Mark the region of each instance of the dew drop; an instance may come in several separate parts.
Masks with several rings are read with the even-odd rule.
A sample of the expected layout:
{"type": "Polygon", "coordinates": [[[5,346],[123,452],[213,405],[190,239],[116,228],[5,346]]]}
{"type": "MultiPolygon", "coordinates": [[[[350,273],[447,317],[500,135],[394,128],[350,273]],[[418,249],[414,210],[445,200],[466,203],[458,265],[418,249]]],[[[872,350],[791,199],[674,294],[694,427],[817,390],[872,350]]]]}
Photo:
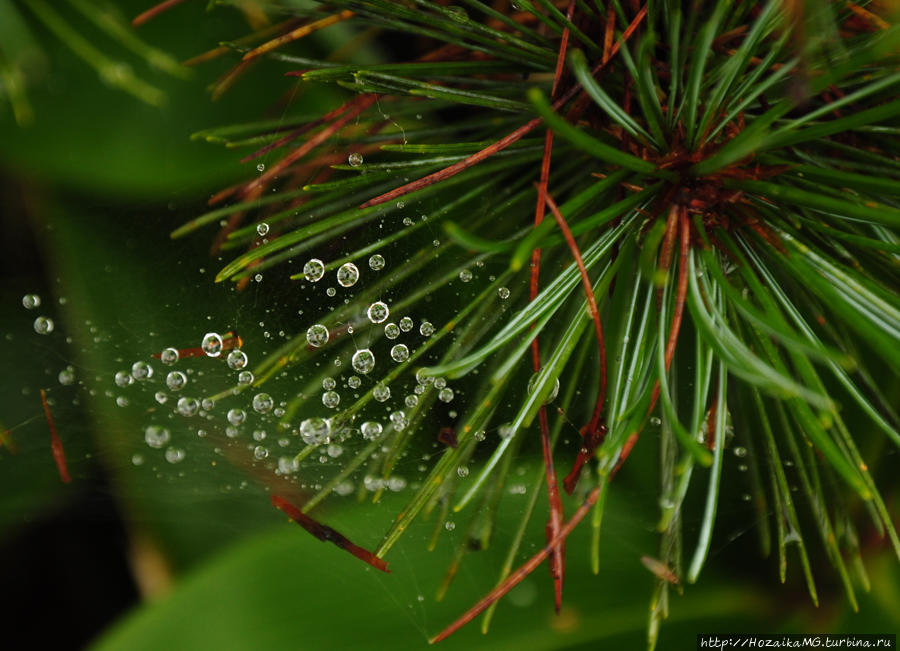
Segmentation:
{"type": "Polygon", "coordinates": [[[61,385],[70,385],[74,383],[75,379],[75,372],[73,366],[68,366],[61,370],[58,375],[58,380],[61,385]]]}
{"type": "Polygon", "coordinates": [[[325,270],[325,264],[319,259],[313,258],[306,262],[303,268],[303,272],[306,279],[311,282],[318,282],[324,276],[325,270]]]}
{"type": "Polygon", "coordinates": [[[501,299],[504,300],[508,299],[510,295],[510,290],[506,287],[500,287],[498,290],[498,294],[501,299]]]}
{"type": "Polygon", "coordinates": [[[145,430],[145,441],[148,446],[152,448],[159,449],[169,442],[171,436],[168,429],[154,425],[150,425],[145,430]]]}
{"type": "Polygon", "coordinates": [[[351,263],[346,263],[340,266],[336,275],[338,283],[343,287],[349,287],[354,285],[359,278],[359,271],[355,264],[351,263]]]}
{"type": "Polygon", "coordinates": [[[356,371],[361,374],[367,374],[373,370],[375,365],[375,359],[374,355],[368,348],[357,350],[352,357],[351,364],[356,371]]]}
{"type": "Polygon", "coordinates": [[[115,381],[116,385],[122,387],[131,385],[135,381],[131,374],[123,370],[119,370],[115,375],[115,381]]]}
{"type": "Polygon", "coordinates": [[[745,458],[747,454],[747,450],[745,447],[739,446],[734,448],[733,453],[736,457],[741,458],[745,458]]]}
{"type": "Polygon", "coordinates": [[[390,388],[383,384],[378,383],[373,389],[373,397],[376,401],[381,402],[387,401],[390,397],[391,393],[390,388]]]}
{"type": "Polygon", "coordinates": [[[358,167],[363,164],[364,160],[363,155],[357,152],[353,152],[348,155],[348,164],[353,167],[358,167]]]}
{"type": "Polygon", "coordinates": [[[240,372],[237,379],[239,385],[247,385],[251,384],[254,380],[254,374],[250,371],[245,370],[240,372]]]}
{"type": "Polygon", "coordinates": [[[217,357],[221,354],[223,347],[223,342],[221,336],[217,333],[211,332],[204,335],[201,344],[201,348],[208,357],[217,357]]]}
{"type": "Polygon", "coordinates": [[[390,353],[393,360],[397,362],[402,362],[406,361],[409,357],[409,350],[406,345],[401,343],[396,345],[392,347],[390,353]]]}
{"type": "Polygon", "coordinates": [[[55,328],[53,320],[48,317],[40,316],[34,320],[33,327],[36,333],[44,335],[50,334],[55,328]]]}
{"type": "Polygon", "coordinates": [[[253,396],[252,405],[253,409],[258,413],[268,413],[274,406],[274,400],[268,393],[260,393],[253,396]]]}
{"type": "Polygon", "coordinates": [[[383,429],[380,423],[372,421],[366,421],[361,426],[361,432],[363,437],[368,440],[376,440],[382,433],[383,429]]]}
{"type": "Polygon", "coordinates": [[[336,386],[336,380],[332,377],[325,377],[322,382],[322,388],[325,390],[333,390],[336,386]]]}
{"type": "Polygon", "coordinates": [[[190,417],[196,415],[199,410],[200,406],[199,402],[195,398],[185,397],[181,397],[176,404],[176,411],[183,416],[190,417]]]}
{"type": "MultiPolygon", "coordinates": [[[[552,389],[546,399],[545,404],[553,401],[557,397],[560,386],[558,378],[557,378],[552,389]]],[[[530,378],[527,386],[527,390],[529,394],[533,393],[537,385],[539,373],[535,373],[530,378]]]]}
{"type": "Polygon", "coordinates": [[[361,387],[361,380],[358,376],[354,375],[348,378],[347,383],[349,387],[355,389],[361,387]]]}
{"type": "Polygon", "coordinates": [[[450,387],[445,387],[439,391],[438,396],[439,400],[445,403],[448,403],[452,401],[454,397],[454,392],[450,387]]]}
{"type": "Polygon", "coordinates": [[[387,338],[392,340],[397,338],[400,334],[400,329],[394,322],[386,324],[384,328],[384,333],[387,338]]]}
{"type": "Polygon", "coordinates": [[[160,356],[160,360],[164,365],[169,366],[173,365],[178,362],[179,358],[179,354],[178,350],[172,347],[167,347],[161,352],[160,356]]]}
{"type": "Polygon", "coordinates": [[[146,380],[151,378],[153,374],[153,369],[147,362],[141,361],[137,361],[132,365],[131,374],[136,380],[146,380]]]}
{"type": "Polygon", "coordinates": [[[411,317],[406,316],[401,318],[399,322],[399,327],[401,331],[405,332],[409,332],[414,327],[414,323],[411,317]]]}
{"type": "Polygon", "coordinates": [[[370,268],[375,271],[378,271],[384,268],[385,264],[385,258],[379,254],[375,254],[369,257],[368,263],[370,268]]]}
{"type": "Polygon", "coordinates": [[[166,450],[165,455],[166,461],[172,464],[177,464],[184,460],[185,456],[185,452],[179,448],[171,447],[166,450]]]}
{"type": "Polygon", "coordinates": [[[239,408],[233,408],[228,411],[226,416],[228,421],[233,425],[237,426],[243,423],[246,419],[246,413],[243,409],[239,408]]]}
{"type": "Polygon", "coordinates": [[[258,224],[256,228],[257,233],[261,238],[268,234],[270,229],[268,224],[264,222],[258,224]]]}
{"type": "Polygon", "coordinates": [[[339,405],[340,401],[340,396],[337,392],[333,391],[326,391],[322,396],[322,401],[323,405],[329,408],[335,408],[339,405]]]}
{"type": "Polygon", "coordinates": [[[308,329],[306,335],[307,341],[311,346],[320,347],[329,341],[329,333],[327,328],[321,324],[315,324],[308,329]]]}
{"type": "Polygon", "coordinates": [[[171,371],[166,378],[166,384],[170,390],[175,391],[182,389],[187,382],[187,377],[180,371],[171,371]]]}
{"type": "Polygon", "coordinates": [[[243,369],[247,365],[248,361],[247,355],[241,349],[234,349],[227,354],[226,361],[230,369],[237,370],[243,369]]]}
{"type": "Polygon", "coordinates": [[[472,280],[473,274],[469,269],[464,269],[459,272],[459,278],[462,282],[467,283],[472,280]]]}
{"type": "Polygon", "coordinates": [[[370,321],[375,324],[384,322],[388,318],[389,312],[388,306],[383,301],[378,301],[371,304],[367,310],[367,314],[370,321]]]}
{"type": "Polygon", "coordinates": [[[326,419],[318,417],[314,417],[302,421],[299,429],[302,440],[309,445],[318,445],[326,443],[330,440],[330,422],[326,419]]]}
{"type": "Polygon", "coordinates": [[[22,304],[25,308],[30,310],[39,307],[41,304],[41,300],[39,295],[35,294],[25,294],[22,299],[22,304]]]}

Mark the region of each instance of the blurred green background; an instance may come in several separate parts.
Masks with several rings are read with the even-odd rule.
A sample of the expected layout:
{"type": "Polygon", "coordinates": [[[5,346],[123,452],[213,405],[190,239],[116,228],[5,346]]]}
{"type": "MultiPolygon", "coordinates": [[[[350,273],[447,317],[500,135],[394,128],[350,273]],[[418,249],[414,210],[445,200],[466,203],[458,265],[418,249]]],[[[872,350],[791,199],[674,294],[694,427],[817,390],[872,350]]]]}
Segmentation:
{"type": "MultiPolygon", "coordinates": [[[[420,522],[388,556],[392,574],[382,575],[332,546],[319,543],[270,507],[264,484],[252,473],[217,458],[210,443],[171,426],[187,457],[176,466],[151,453],[143,442],[143,426],[159,407],[148,392],[122,392],[112,380],[115,372],[177,340],[191,346],[196,331],[236,329],[260,350],[269,345],[257,326],[292,328],[289,286],[275,279],[241,292],[211,282],[222,260],[209,258],[210,232],[180,242],[169,241],[170,230],[202,211],[209,194],[251,173],[236,153],[189,138],[201,128],[283,115],[285,96],[305,113],[328,110],[339,102],[331,88],[300,87],[283,76],[288,66],[259,65],[220,100],[212,102],[206,87],[235,62],[231,57],[197,68],[185,79],[149,68],[66,3],[52,5],[71,28],[165,94],[162,106],[151,106],[104,82],[33,10],[33,2],[0,0],[0,42],[6,63],[25,56],[30,124],[20,125],[9,102],[0,101],[0,334],[0,423],[12,445],[0,448],[0,604],[9,630],[4,648],[193,649],[417,649],[492,587],[526,496],[504,495],[496,545],[468,556],[443,602],[433,598],[464,529],[446,532],[433,552],[426,549],[434,521],[420,522]],[[53,464],[39,392],[46,388],[69,460],[72,484],[62,485],[53,464]],[[50,336],[36,335],[32,323],[39,313],[57,324],[50,336]],[[26,292],[41,295],[41,308],[28,312],[20,302],[26,292]],[[70,365],[78,381],[64,386],[57,375],[70,365]]],[[[615,483],[602,530],[600,574],[590,574],[586,527],[570,538],[564,611],[555,617],[548,571],[542,566],[501,604],[489,635],[482,637],[477,621],[442,644],[448,648],[535,649],[644,649],[653,576],[639,562],[642,555],[656,556],[654,447],[643,444],[615,483]]],[[[775,559],[761,559],[752,513],[738,499],[742,486],[727,486],[710,562],[700,582],[672,600],[670,618],[661,631],[659,649],[692,649],[699,632],[882,632],[895,630],[900,617],[900,571],[886,546],[871,534],[862,542],[873,589],[861,597],[861,613],[852,613],[822,553],[813,545],[822,606],[812,608],[793,557],[786,586],[778,583],[775,559]]],[[[182,60],[248,31],[241,12],[227,6],[208,13],[204,2],[189,2],[139,29],[142,39],[182,60]]],[[[362,546],[374,547],[404,502],[402,493],[373,504],[341,500],[316,513],[362,546]]],[[[322,55],[342,36],[329,29],[305,44],[311,55],[322,55]]],[[[526,554],[541,546],[543,514],[539,512],[526,539],[526,554]]],[[[111,8],[130,18],[146,8],[143,1],[123,0],[111,8]]]]}

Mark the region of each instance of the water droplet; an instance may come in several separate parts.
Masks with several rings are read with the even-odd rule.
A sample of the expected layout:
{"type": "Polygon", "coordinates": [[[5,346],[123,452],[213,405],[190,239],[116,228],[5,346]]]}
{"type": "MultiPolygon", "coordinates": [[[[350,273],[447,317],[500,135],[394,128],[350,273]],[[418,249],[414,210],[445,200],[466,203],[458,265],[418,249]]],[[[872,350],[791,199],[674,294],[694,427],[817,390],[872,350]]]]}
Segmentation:
{"type": "Polygon", "coordinates": [[[185,385],[187,381],[186,375],[180,371],[171,371],[166,378],[166,384],[170,390],[175,391],[182,389],[185,385]]]}
{"type": "Polygon", "coordinates": [[[435,377],[433,380],[434,387],[438,389],[443,389],[447,383],[445,378],[441,377],[435,377]]]}
{"type": "Polygon", "coordinates": [[[217,357],[221,354],[223,347],[223,342],[221,336],[217,333],[211,332],[204,335],[201,344],[201,348],[208,357],[217,357]]]}
{"type": "Polygon", "coordinates": [[[254,448],[254,457],[259,460],[264,459],[268,457],[268,449],[261,445],[254,448]]]}
{"type": "Polygon", "coordinates": [[[247,365],[248,361],[247,355],[241,349],[234,349],[227,354],[226,361],[230,369],[237,370],[243,369],[247,365]]]}
{"type": "Polygon", "coordinates": [[[321,324],[315,324],[307,330],[306,338],[310,346],[319,347],[328,342],[329,338],[329,333],[327,328],[321,324]]]}
{"type": "Polygon", "coordinates": [[[393,492],[399,492],[405,489],[407,484],[406,480],[401,477],[395,476],[388,479],[387,485],[389,490],[393,492]]]}
{"type": "Polygon", "coordinates": [[[336,289],[332,287],[327,287],[326,292],[327,296],[332,297],[336,296],[336,289]]]}
{"type": "Polygon", "coordinates": [[[500,287],[498,290],[498,294],[501,299],[504,300],[508,299],[510,295],[510,290],[506,287],[500,287]]]}
{"type": "Polygon", "coordinates": [[[368,263],[370,268],[375,271],[381,270],[385,265],[385,258],[379,254],[375,254],[370,257],[368,263]]]}
{"type": "Polygon", "coordinates": [[[302,421],[299,429],[302,440],[309,445],[320,445],[326,443],[330,440],[330,422],[326,419],[318,417],[314,417],[302,421]]]}
{"type": "Polygon", "coordinates": [[[389,312],[388,306],[381,300],[370,305],[367,311],[369,320],[373,323],[382,323],[388,318],[389,312]]]}
{"type": "Polygon", "coordinates": [[[447,520],[444,525],[446,530],[449,531],[454,531],[456,524],[452,521],[447,520]]]}
{"type": "Polygon", "coordinates": [[[387,338],[392,340],[397,338],[400,334],[400,328],[396,324],[392,322],[387,324],[384,328],[384,333],[387,338]]]}
{"type": "Polygon", "coordinates": [[[372,371],[375,365],[375,359],[374,355],[368,348],[357,350],[352,357],[351,364],[356,371],[361,374],[366,374],[372,371]]]}
{"type": "Polygon", "coordinates": [[[172,464],[180,463],[185,457],[185,452],[179,448],[171,447],[166,450],[165,457],[166,461],[172,464]]]}
{"type": "Polygon", "coordinates": [[[399,327],[401,331],[405,332],[409,332],[415,326],[413,321],[410,317],[406,316],[401,318],[399,322],[399,327]]]}
{"type": "Polygon", "coordinates": [[[333,390],[336,386],[336,380],[332,377],[325,377],[322,382],[322,388],[325,390],[333,390]]]}
{"type": "Polygon", "coordinates": [[[366,421],[361,426],[361,432],[363,437],[368,440],[376,440],[382,433],[383,429],[380,423],[372,421],[366,421]]]}
{"type": "Polygon", "coordinates": [[[143,455],[139,454],[134,454],[131,459],[133,465],[138,466],[142,465],[144,461],[143,455]]]}
{"type": "Polygon", "coordinates": [[[48,317],[40,316],[34,320],[33,327],[36,333],[44,335],[50,334],[54,329],[54,321],[48,317]]]}
{"type": "Polygon", "coordinates": [[[457,469],[457,474],[460,478],[464,478],[468,476],[469,474],[469,468],[466,466],[458,466],[457,469]]]}
{"type": "Polygon", "coordinates": [[[214,407],[215,403],[213,399],[208,397],[201,400],[201,408],[207,411],[211,411],[214,407]]]}
{"type": "Polygon", "coordinates": [[[116,385],[122,387],[127,386],[133,383],[134,379],[131,374],[123,370],[121,370],[116,373],[115,377],[115,381],[116,385]]]}
{"type": "Polygon", "coordinates": [[[349,387],[355,389],[361,387],[361,380],[358,376],[354,375],[348,378],[347,382],[349,387]]]}
{"type": "Polygon", "coordinates": [[[408,424],[408,420],[404,411],[400,410],[391,413],[390,417],[393,427],[396,431],[402,431],[408,424]]]}
{"type": "Polygon", "coordinates": [[[439,400],[443,402],[448,403],[452,401],[454,397],[454,392],[450,387],[445,387],[439,391],[438,396],[439,400]]]}
{"type": "Polygon", "coordinates": [[[153,369],[147,362],[141,361],[137,361],[132,365],[131,374],[136,380],[146,380],[151,378],[153,374],[153,369]]]}
{"type": "Polygon", "coordinates": [[[413,394],[406,396],[404,402],[406,406],[411,409],[418,405],[418,397],[413,394]]]}
{"type": "Polygon", "coordinates": [[[297,472],[299,469],[299,463],[297,463],[295,459],[289,457],[283,456],[278,459],[278,471],[282,474],[291,474],[297,472]]]}
{"type": "Polygon", "coordinates": [[[161,352],[160,357],[160,361],[165,365],[169,366],[173,365],[178,362],[179,358],[179,354],[178,350],[172,347],[167,347],[161,352]]]}
{"type": "Polygon", "coordinates": [[[733,453],[736,457],[741,458],[746,457],[747,453],[747,449],[745,447],[739,446],[734,448],[733,453]]]}
{"type": "Polygon", "coordinates": [[[61,385],[70,385],[74,383],[75,379],[75,372],[73,366],[68,366],[61,370],[58,375],[58,380],[61,385]]]}
{"type": "Polygon", "coordinates": [[[348,164],[353,167],[357,167],[363,164],[364,160],[363,155],[357,152],[349,153],[348,160],[348,164]]]}
{"type": "Polygon", "coordinates": [[[382,384],[377,384],[373,389],[373,397],[376,401],[381,402],[387,401],[390,397],[391,393],[390,388],[382,384]]]}
{"type": "Polygon", "coordinates": [[[246,419],[246,413],[243,409],[239,408],[233,408],[228,411],[226,416],[228,421],[233,425],[237,426],[243,423],[246,419]]]}
{"type": "Polygon", "coordinates": [[[649,423],[654,426],[660,426],[661,424],[661,419],[658,417],[654,416],[649,419],[649,423]]]}
{"type": "MultiPolygon", "coordinates": [[[[550,393],[545,400],[545,404],[553,401],[557,397],[560,386],[559,380],[557,378],[550,393]]],[[[533,393],[537,384],[539,373],[534,373],[529,380],[527,387],[527,390],[529,394],[533,393]]]]}
{"type": "Polygon", "coordinates": [[[237,379],[239,385],[247,385],[251,384],[254,380],[254,374],[250,371],[245,370],[240,372],[237,379]]]}
{"type": "Polygon", "coordinates": [[[252,435],[252,437],[255,441],[260,442],[266,439],[267,433],[263,430],[255,430],[252,435]]]}
{"type": "Polygon", "coordinates": [[[359,271],[355,264],[351,263],[346,263],[340,266],[336,275],[338,283],[343,287],[349,287],[354,285],[359,278],[359,271]]]}
{"type": "Polygon", "coordinates": [[[25,308],[30,310],[39,307],[41,304],[41,300],[39,295],[35,294],[25,294],[22,299],[22,304],[25,308]]]}
{"type": "Polygon", "coordinates": [[[409,351],[408,347],[404,344],[398,344],[393,346],[390,353],[393,360],[397,362],[402,362],[406,361],[409,357],[409,351]]]}
{"type": "Polygon", "coordinates": [[[306,279],[311,282],[318,282],[324,276],[325,270],[325,265],[321,260],[314,258],[306,262],[303,268],[303,272],[306,279]]]}
{"type": "Polygon", "coordinates": [[[323,405],[329,408],[335,408],[339,405],[340,401],[340,396],[337,392],[333,391],[326,391],[322,396],[322,401],[323,405]]]}
{"type": "Polygon", "coordinates": [[[256,230],[259,236],[263,237],[268,234],[270,229],[268,224],[264,222],[257,224],[256,230]]]}
{"type": "Polygon", "coordinates": [[[511,424],[507,423],[499,426],[498,430],[498,434],[501,439],[508,439],[512,437],[515,431],[511,424]]]}
{"type": "Polygon", "coordinates": [[[466,283],[472,280],[473,274],[469,269],[464,269],[459,272],[459,278],[462,282],[466,283]]]}
{"type": "Polygon", "coordinates": [[[176,409],[179,414],[188,417],[196,415],[199,410],[200,406],[199,402],[195,398],[185,397],[180,398],[176,404],[176,409]]]}
{"type": "Polygon", "coordinates": [[[258,413],[266,413],[272,410],[274,406],[274,400],[268,393],[260,393],[253,396],[252,405],[253,409],[258,413]]]}
{"type": "Polygon", "coordinates": [[[427,337],[432,335],[435,331],[434,326],[429,321],[425,320],[420,325],[419,331],[421,335],[427,337]]]}
{"type": "Polygon", "coordinates": [[[159,449],[169,442],[171,436],[168,429],[154,425],[150,425],[145,430],[145,441],[148,446],[152,448],[159,449]]]}
{"type": "Polygon", "coordinates": [[[256,167],[257,171],[262,172],[265,170],[265,164],[263,163],[259,163],[256,167]]]}

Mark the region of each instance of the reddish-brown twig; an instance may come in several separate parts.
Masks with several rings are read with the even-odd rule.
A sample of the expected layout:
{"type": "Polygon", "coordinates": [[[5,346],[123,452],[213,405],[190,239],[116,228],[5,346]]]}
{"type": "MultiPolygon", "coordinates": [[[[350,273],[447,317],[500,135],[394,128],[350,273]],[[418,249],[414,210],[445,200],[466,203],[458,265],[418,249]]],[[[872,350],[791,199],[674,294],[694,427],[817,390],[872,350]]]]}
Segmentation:
{"type": "Polygon", "coordinates": [[[58,471],[61,480],[65,483],[70,483],[70,478],[67,467],[64,448],[56,428],[46,396],[45,389],[40,389],[40,395],[45,415],[50,432],[51,445],[51,449],[58,471]]]}
{"type": "Polygon", "coordinates": [[[386,573],[390,573],[387,563],[371,552],[356,545],[333,528],[322,524],[304,513],[298,508],[279,495],[271,495],[271,501],[274,506],[284,512],[295,522],[321,541],[330,542],[370,565],[386,573]]]}
{"type": "Polygon", "coordinates": [[[148,21],[161,13],[178,5],[186,0],[165,0],[143,12],[132,20],[132,25],[136,27],[148,21]]]}
{"type": "Polygon", "coordinates": [[[544,546],[541,550],[513,572],[508,577],[453,623],[428,641],[432,644],[442,641],[471,621],[496,601],[504,596],[517,585],[548,557],[560,543],[564,541],[584,517],[599,498],[603,484],[598,484],[588,495],[585,501],[573,514],[570,520],[564,525],[556,536],[544,546]]]}
{"type": "MultiPolygon", "coordinates": [[[[564,521],[564,515],[552,453],[548,418],[545,405],[541,405],[539,412],[539,421],[550,514],[545,530],[547,540],[554,538],[558,533],[564,521]]],[[[553,143],[553,132],[549,128],[546,132],[539,182],[537,186],[538,194],[533,227],[537,227],[542,223],[545,212],[545,203],[543,197],[548,185],[553,143]]],[[[554,550],[549,563],[550,572],[554,583],[556,613],[560,613],[565,572],[565,545],[560,545],[554,550]]],[[[563,71],[570,30],[566,27],[563,31],[555,69],[551,98],[555,99],[563,71]]],[[[538,295],[541,251],[537,247],[532,253],[529,300],[533,301],[538,295]]],[[[537,373],[541,367],[538,336],[535,336],[531,343],[533,372],[537,373]]],[[[566,17],[571,21],[575,5],[574,0],[570,0],[566,17]]]]}
{"type": "MultiPolygon", "coordinates": [[[[367,201],[359,207],[363,208],[391,201],[404,195],[431,185],[451,177],[479,163],[518,141],[541,124],[542,118],[534,118],[526,124],[485,148],[465,159],[432,174],[403,185],[367,201]]],[[[621,40],[613,44],[609,59],[602,61],[592,69],[591,74],[595,76],[604,69],[609,60],[618,52],[621,42],[627,41],[644,19],[647,13],[646,4],[638,13],[623,34],[621,40]]],[[[552,104],[553,111],[557,111],[577,95],[581,90],[578,84],[574,85],[552,104]]]]}

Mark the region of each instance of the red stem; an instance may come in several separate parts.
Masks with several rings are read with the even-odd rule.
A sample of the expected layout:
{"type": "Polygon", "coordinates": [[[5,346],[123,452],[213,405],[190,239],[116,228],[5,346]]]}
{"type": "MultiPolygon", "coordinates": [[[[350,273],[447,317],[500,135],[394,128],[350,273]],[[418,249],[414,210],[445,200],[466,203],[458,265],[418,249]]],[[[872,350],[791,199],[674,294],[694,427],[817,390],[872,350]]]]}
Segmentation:
{"type": "Polygon", "coordinates": [[[386,573],[390,573],[386,562],[378,557],[373,553],[356,545],[334,529],[317,521],[304,513],[281,496],[272,494],[271,499],[272,505],[284,512],[299,525],[321,541],[330,542],[370,565],[386,573]]]}
{"type": "Polygon", "coordinates": [[[46,396],[45,389],[40,389],[40,395],[45,415],[50,432],[51,444],[51,449],[58,471],[61,480],[65,483],[70,483],[70,478],[67,467],[64,448],[56,428],[46,396]]]}

